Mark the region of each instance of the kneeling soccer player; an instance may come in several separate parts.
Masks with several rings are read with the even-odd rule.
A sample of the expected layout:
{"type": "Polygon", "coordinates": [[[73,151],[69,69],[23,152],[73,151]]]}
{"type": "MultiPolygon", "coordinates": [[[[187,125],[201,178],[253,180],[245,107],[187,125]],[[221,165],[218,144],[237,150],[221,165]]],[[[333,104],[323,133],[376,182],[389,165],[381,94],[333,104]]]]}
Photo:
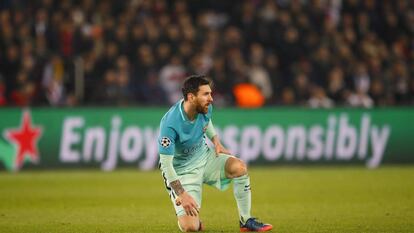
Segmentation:
{"type": "Polygon", "coordinates": [[[199,218],[202,196],[202,187],[203,183],[213,186],[220,190],[225,190],[233,179],[234,195],[237,203],[240,220],[240,231],[244,232],[251,231],[267,231],[272,229],[272,225],[262,223],[250,215],[251,203],[251,195],[250,182],[245,163],[230,154],[228,150],[224,148],[215,132],[211,119],[213,98],[210,81],[202,76],[189,76],[184,83],[182,89],[184,98],[171,107],[161,120],[158,144],[160,159],[159,165],[164,179],[166,188],[173,203],[178,219],[179,228],[185,232],[203,230],[203,226],[199,218]],[[205,141],[205,135],[214,143],[214,150],[208,147],[205,141]]]}

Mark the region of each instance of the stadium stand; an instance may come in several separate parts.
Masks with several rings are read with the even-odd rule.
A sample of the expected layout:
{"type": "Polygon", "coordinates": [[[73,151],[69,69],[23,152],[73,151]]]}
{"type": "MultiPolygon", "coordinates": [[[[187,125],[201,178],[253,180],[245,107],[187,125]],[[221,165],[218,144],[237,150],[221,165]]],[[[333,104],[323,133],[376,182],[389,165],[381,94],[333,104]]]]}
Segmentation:
{"type": "Polygon", "coordinates": [[[62,0],[2,0],[0,4],[0,106],[84,106],[97,105],[120,106],[165,106],[181,99],[180,84],[188,74],[209,74],[215,84],[215,105],[220,106],[236,106],[238,102],[235,98],[234,89],[240,84],[253,84],[260,90],[265,106],[308,106],[314,108],[329,108],[335,106],[370,107],[377,106],[414,105],[414,1],[406,0],[391,1],[359,0],[284,0],[204,1],[130,0],[126,1],[62,0]]]}

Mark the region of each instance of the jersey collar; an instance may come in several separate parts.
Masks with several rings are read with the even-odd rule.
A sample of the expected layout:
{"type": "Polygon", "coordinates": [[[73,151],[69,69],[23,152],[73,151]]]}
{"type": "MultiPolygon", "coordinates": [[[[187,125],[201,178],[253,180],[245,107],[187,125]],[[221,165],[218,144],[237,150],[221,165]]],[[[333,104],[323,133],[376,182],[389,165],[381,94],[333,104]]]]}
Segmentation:
{"type": "Polygon", "coordinates": [[[179,108],[181,115],[181,116],[183,120],[184,121],[188,120],[186,114],[184,114],[183,106],[184,100],[185,99],[181,99],[180,103],[179,104],[179,108]]]}
{"type": "Polygon", "coordinates": [[[188,121],[186,122],[194,123],[196,120],[198,116],[198,113],[196,117],[193,121],[190,121],[184,110],[184,105],[183,107],[184,102],[184,98],[183,100],[182,98],[179,104],[179,108],[183,121],[188,121]]]}

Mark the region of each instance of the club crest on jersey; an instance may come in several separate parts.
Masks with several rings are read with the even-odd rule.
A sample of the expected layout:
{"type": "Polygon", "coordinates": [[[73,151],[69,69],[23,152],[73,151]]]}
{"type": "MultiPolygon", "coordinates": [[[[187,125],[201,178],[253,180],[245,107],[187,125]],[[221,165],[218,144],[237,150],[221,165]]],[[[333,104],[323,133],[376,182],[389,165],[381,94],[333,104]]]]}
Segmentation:
{"type": "Polygon", "coordinates": [[[171,145],[171,140],[167,137],[163,137],[161,138],[161,142],[160,142],[162,147],[167,148],[171,145]]]}

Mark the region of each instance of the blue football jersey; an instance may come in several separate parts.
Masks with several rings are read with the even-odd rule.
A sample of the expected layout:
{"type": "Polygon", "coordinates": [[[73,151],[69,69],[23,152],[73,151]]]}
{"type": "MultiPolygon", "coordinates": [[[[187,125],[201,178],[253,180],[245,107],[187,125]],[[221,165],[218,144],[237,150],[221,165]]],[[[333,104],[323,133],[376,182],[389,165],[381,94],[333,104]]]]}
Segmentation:
{"type": "Polygon", "coordinates": [[[176,170],[184,169],[189,166],[192,167],[198,166],[205,161],[205,153],[208,149],[205,139],[205,133],[212,114],[212,105],[209,106],[208,114],[197,114],[196,118],[192,121],[189,120],[184,110],[183,106],[184,100],[182,99],[172,106],[166,114],[162,117],[160,124],[160,133],[158,139],[158,146],[159,154],[169,155],[174,156],[173,165],[176,170]]]}

